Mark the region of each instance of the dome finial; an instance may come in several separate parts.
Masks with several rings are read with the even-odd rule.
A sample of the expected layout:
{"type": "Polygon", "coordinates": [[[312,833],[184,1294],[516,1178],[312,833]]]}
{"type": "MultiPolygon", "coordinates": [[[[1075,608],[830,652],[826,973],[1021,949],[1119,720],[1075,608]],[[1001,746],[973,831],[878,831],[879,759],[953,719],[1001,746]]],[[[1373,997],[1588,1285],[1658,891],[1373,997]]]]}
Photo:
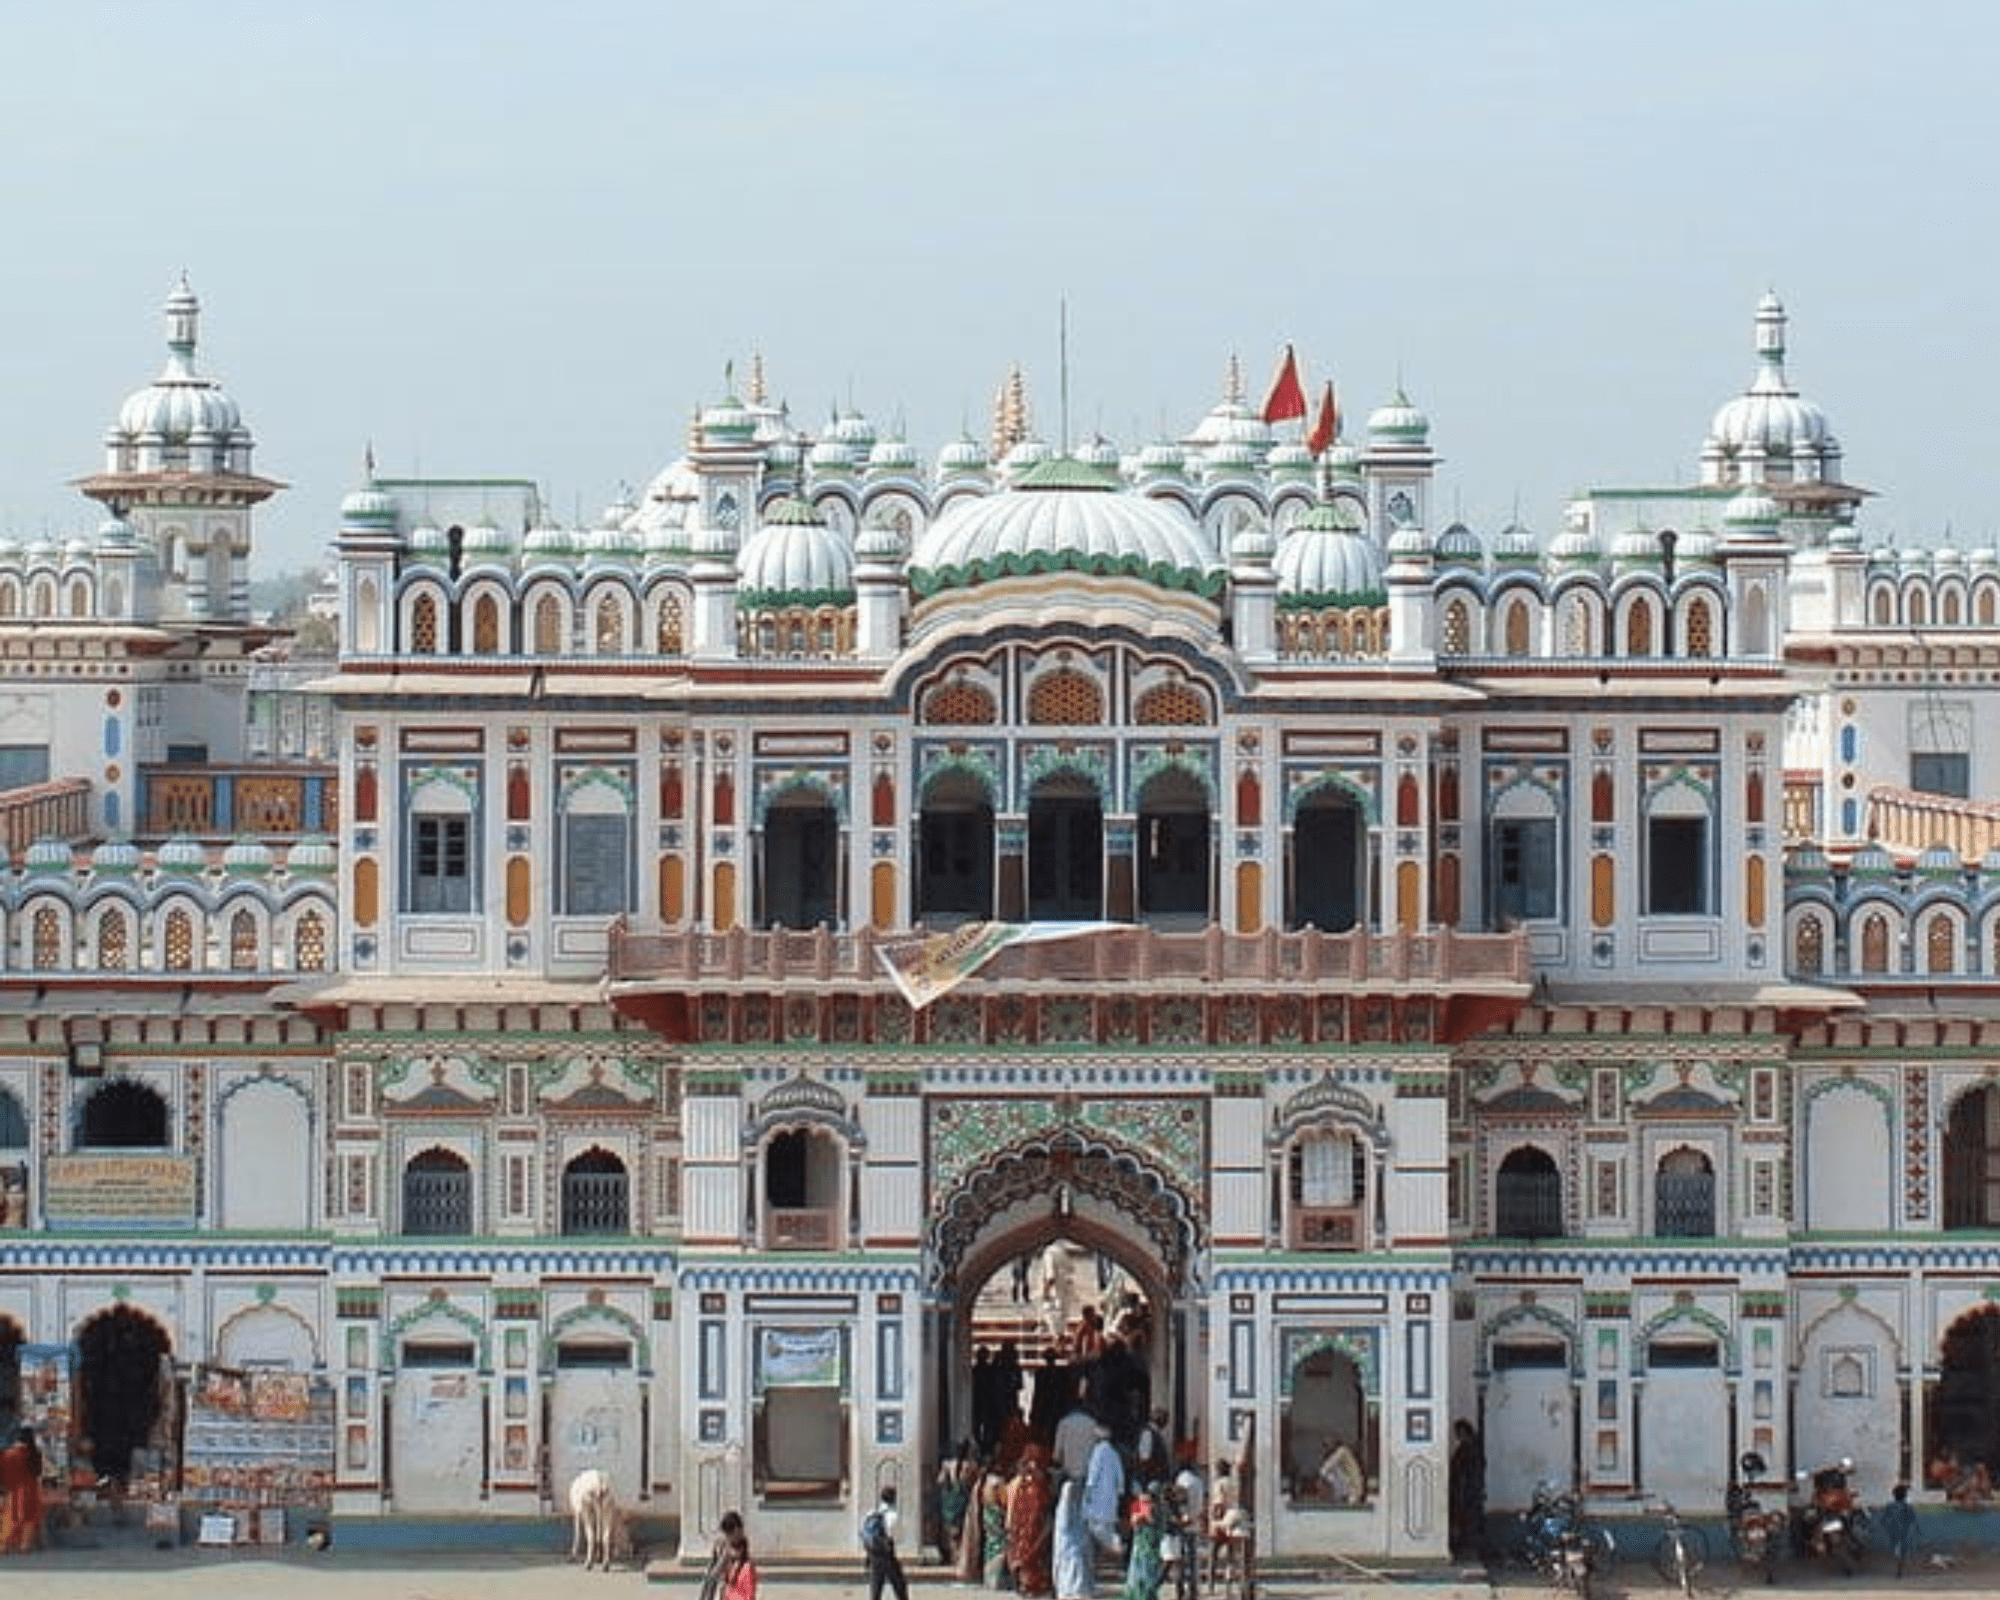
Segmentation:
{"type": "Polygon", "coordinates": [[[762,351],[753,351],[751,356],[747,398],[752,406],[763,407],[767,400],[767,392],[762,351]]]}
{"type": "Polygon", "coordinates": [[[198,340],[199,302],[191,286],[187,272],[183,269],[175,288],[166,301],[167,343],[173,359],[169,366],[176,370],[190,373],[198,340]]]}
{"type": "Polygon", "coordinates": [[[1231,406],[1241,406],[1244,402],[1244,386],[1240,360],[1237,354],[1232,352],[1226,365],[1224,393],[1223,398],[1225,404],[1231,406]]]}

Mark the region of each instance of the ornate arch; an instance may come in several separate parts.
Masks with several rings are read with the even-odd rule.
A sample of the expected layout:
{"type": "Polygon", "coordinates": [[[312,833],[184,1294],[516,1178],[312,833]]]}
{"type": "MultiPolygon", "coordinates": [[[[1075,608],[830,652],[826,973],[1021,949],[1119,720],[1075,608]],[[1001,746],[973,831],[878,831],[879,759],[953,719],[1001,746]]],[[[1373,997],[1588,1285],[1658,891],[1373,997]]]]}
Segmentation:
{"type": "Polygon", "coordinates": [[[1478,1364],[1482,1373],[1491,1371],[1491,1350],[1500,1340],[1503,1333],[1517,1324],[1536,1324],[1554,1337],[1568,1350],[1571,1376],[1580,1375],[1583,1343],[1575,1323],[1560,1313],[1538,1302],[1514,1305],[1486,1320],[1479,1329],[1478,1364]]]}
{"type": "Polygon", "coordinates": [[[1385,1133],[1381,1110],[1357,1089],[1342,1083],[1329,1074],[1308,1085],[1281,1106],[1268,1145],[1279,1146],[1305,1127],[1332,1121],[1353,1125],[1372,1139],[1385,1133]]]}
{"type": "MultiPolygon", "coordinates": [[[[996,1152],[968,1172],[935,1205],[927,1252],[927,1275],[932,1289],[956,1279],[995,1220],[1019,1205],[1032,1205],[1061,1217],[1067,1196],[1081,1195],[1103,1202],[1127,1217],[1151,1247],[1150,1265],[1171,1290],[1189,1282],[1205,1240],[1199,1209],[1176,1175],[1141,1153],[1092,1131],[1067,1124],[1032,1135],[996,1152]]],[[[1051,1225],[1050,1237],[1065,1230],[1051,1225]]]]}
{"type": "Polygon", "coordinates": [[[788,1127],[813,1126],[827,1130],[844,1140],[852,1150],[866,1148],[865,1130],[851,1117],[847,1099],[838,1089],[801,1072],[766,1095],[757,1103],[754,1115],[744,1123],[741,1137],[743,1148],[752,1150],[775,1132],[788,1127]]]}
{"type": "Polygon", "coordinates": [[[297,1324],[305,1333],[308,1348],[312,1351],[315,1365],[323,1365],[324,1361],[320,1337],[313,1323],[292,1308],[279,1302],[260,1289],[258,1300],[240,1308],[225,1319],[216,1330],[212,1348],[219,1352],[224,1349],[231,1329],[249,1317],[276,1314],[297,1324]]]}
{"type": "Polygon", "coordinates": [[[1303,778],[1290,786],[1285,799],[1286,822],[1295,824],[1299,808],[1309,799],[1324,790],[1336,790],[1356,804],[1368,826],[1375,826],[1380,820],[1375,795],[1351,775],[1340,771],[1323,771],[1303,778]]]}
{"type": "Polygon", "coordinates": [[[628,1336],[632,1342],[635,1365],[642,1376],[650,1376],[652,1369],[649,1346],[643,1326],[626,1312],[610,1305],[586,1303],[559,1314],[550,1324],[541,1342],[540,1365],[545,1372],[554,1370],[557,1350],[565,1333],[589,1322],[608,1323],[628,1336]]]}
{"type": "Polygon", "coordinates": [[[1652,1343],[1667,1329],[1678,1323],[1691,1323],[1714,1336],[1723,1353],[1725,1369],[1730,1372],[1738,1371],[1737,1339],[1721,1317],[1696,1305],[1676,1304],[1656,1315],[1642,1325],[1632,1343],[1633,1360],[1636,1366],[1642,1366],[1652,1343]]]}
{"type": "Polygon", "coordinates": [[[765,822],[770,808],[788,795],[802,791],[818,795],[834,812],[836,819],[843,825],[847,822],[846,789],[828,774],[806,769],[795,769],[771,780],[760,788],[756,802],[756,822],[761,827],[765,822]]]}
{"type": "Polygon", "coordinates": [[[1216,782],[1211,752],[1192,753],[1184,750],[1177,752],[1159,750],[1138,752],[1132,763],[1127,811],[1138,812],[1147,787],[1157,779],[1170,774],[1182,774],[1195,781],[1211,808],[1217,803],[1216,782]]]}
{"type": "Polygon", "coordinates": [[[476,1345],[480,1370],[491,1372],[490,1333],[483,1321],[472,1311],[454,1304],[437,1290],[434,1295],[385,1325],[381,1336],[380,1363],[384,1371],[395,1369],[397,1346],[403,1336],[426,1321],[435,1318],[455,1324],[471,1335],[476,1345]]]}

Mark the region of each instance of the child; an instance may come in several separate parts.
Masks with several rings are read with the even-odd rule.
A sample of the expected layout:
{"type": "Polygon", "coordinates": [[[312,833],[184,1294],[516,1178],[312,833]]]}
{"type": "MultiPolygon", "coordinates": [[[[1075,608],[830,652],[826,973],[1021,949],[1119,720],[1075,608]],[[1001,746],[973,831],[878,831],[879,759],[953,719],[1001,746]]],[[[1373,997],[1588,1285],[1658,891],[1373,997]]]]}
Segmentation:
{"type": "Polygon", "coordinates": [[[1887,1542],[1895,1557],[1896,1575],[1902,1577],[1918,1535],[1917,1516],[1908,1499],[1910,1487],[1905,1481],[1893,1486],[1891,1502],[1881,1511],[1880,1525],[1887,1542]]]}

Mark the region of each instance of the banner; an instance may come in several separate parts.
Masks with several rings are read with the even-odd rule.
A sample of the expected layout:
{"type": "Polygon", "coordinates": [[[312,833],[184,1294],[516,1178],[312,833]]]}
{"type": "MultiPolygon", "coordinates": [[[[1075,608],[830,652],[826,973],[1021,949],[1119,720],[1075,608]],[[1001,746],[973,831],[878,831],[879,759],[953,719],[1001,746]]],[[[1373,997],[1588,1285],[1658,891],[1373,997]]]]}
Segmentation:
{"type": "Polygon", "coordinates": [[[878,957],[912,1010],[921,1010],[976,973],[995,956],[1012,945],[1052,941],[1123,929],[1129,924],[1106,922],[1043,922],[1023,924],[990,922],[975,922],[920,940],[878,948],[878,957]]]}

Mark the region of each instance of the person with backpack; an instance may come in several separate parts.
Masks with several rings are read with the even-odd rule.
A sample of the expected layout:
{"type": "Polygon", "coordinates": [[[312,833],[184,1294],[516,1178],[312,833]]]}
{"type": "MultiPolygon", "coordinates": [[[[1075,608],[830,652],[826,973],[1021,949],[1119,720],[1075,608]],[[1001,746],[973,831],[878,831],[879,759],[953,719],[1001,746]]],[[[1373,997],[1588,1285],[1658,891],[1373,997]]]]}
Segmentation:
{"type": "Polygon", "coordinates": [[[876,1507],[864,1517],[861,1528],[861,1543],[866,1556],[869,1600],[880,1600],[885,1585],[892,1590],[896,1600],[909,1600],[908,1585],[895,1544],[896,1523],[898,1519],[896,1486],[883,1485],[876,1507]]]}

